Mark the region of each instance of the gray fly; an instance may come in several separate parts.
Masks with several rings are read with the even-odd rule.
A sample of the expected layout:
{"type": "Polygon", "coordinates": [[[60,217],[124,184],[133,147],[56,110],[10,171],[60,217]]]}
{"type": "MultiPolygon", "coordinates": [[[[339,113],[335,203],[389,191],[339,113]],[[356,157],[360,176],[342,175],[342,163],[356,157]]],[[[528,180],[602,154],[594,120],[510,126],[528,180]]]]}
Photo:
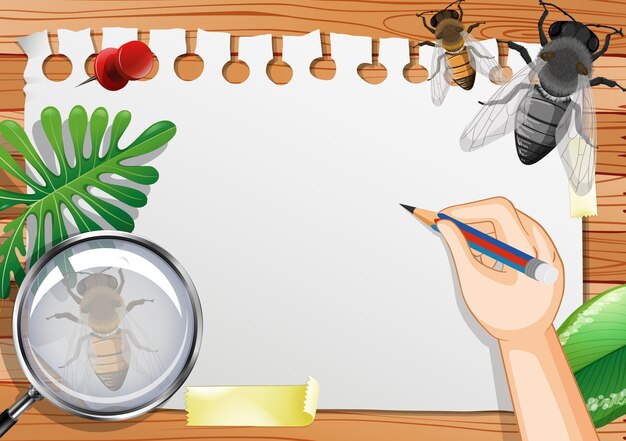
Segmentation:
{"type": "Polygon", "coordinates": [[[608,50],[611,36],[617,34],[623,36],[622,30],[602,25],[586,25],[576,21],[573,17],[557,6],[539,0],[540,5],[545,9],[538,23],[540,42],[542,47],[536,59],[532,60],[525,47],[508,41],[509,48],[519,52],[527,65],[496,92],[488,102],[480,102],[483,106],[461,135],[460,144],[463,151],[473,151],[514,131],[518,157],[522,163],[530,165],[539,161],[557,147],[572,189],[577,195],[585,195],[592,189],[595,177],[596,135],[595,111],[590,87],[601,84],[626,90],[614,81],[601,77],[592,78],[593,62],[608,50]],[[553,22],[549,29],[550,42],[542,29],[548,13],[547,6],[555,7],[571,20],[553,22]],[[603,46],[599,50],[599,40],[591,28],[608,28],[613,31],[606,35],[603,46]]]}

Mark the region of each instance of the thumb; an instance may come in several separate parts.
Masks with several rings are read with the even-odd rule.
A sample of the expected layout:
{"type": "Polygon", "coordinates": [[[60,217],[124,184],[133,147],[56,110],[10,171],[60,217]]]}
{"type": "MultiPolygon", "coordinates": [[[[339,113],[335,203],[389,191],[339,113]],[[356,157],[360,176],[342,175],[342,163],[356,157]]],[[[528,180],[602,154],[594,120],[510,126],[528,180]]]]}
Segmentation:
{"type": "Polygon", "coordinates": [[[480,272],[480,264],[473,255],[467,242],[461,231],[453,222],[446,220],[441,220],[436,224],[440,232],[448,246],[452,255],[459,277],[461,277],[468,271],[476,270],[480,272]]]}

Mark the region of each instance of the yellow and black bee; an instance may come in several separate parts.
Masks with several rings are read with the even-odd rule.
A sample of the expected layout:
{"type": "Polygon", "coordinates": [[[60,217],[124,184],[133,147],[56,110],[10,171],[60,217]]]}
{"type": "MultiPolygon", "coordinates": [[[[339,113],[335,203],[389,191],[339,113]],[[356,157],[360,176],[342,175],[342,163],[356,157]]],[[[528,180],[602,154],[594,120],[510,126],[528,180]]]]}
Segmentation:
{"type": "Polygon", "coordinates": [[[494,56],[490,55],[484,46],[470,35],[471,31],[484,22],[474,23],[465,30],[463,22],[463,11],[460,4],[463,0],[458,0],[439,11],[427,11],[415,14],[423,20],[425,28],[436,37],[435,43],[428,41],[421,42],[418,46],[429,45],[435,47],[431,69],[431,97],[434,104],[438,106],[443,102],[448,91],[450,84],[455,84],[466,90],[471,90],[475,82],[476,72],[483,74],[496,83],[503,83],[506,78],[502,69],[497,63],[494,56]],[[430,19],[430,27],[426,20],[424,14],[435,13],[430,19]],[[448,9],[456,4],[458,10],[448,9]]]}
{"type": "MultiPolygon", "coordinates": [[[[71,286],[65,286],[69,294],[79,307],[82,319],[69,312],[56,313],[46,319],[67,319],[83,326],[81,334],[78,338],[72,356],[59,368],[66,368],[79,359],[83,346],[87,343],[89,364],[97,377],[111,391],[119,390],[127,377],[131,360],[130,344],[141,351],[152,353],[158,352],[149,346],[140,344],[125,317],[132,309],[147,302],[154,302],[150,299],[142,299],[134,300],[126,304],[121,294],[125,283],[123,271],[119,270],[119,282],[114,276],[104,273],[108,268],[96,273],[90,273],[76,284],[77,293],[73,292],[71,286]]],[[[157,368],[154,366],[147,366],[148,371],[157,368]]]]}

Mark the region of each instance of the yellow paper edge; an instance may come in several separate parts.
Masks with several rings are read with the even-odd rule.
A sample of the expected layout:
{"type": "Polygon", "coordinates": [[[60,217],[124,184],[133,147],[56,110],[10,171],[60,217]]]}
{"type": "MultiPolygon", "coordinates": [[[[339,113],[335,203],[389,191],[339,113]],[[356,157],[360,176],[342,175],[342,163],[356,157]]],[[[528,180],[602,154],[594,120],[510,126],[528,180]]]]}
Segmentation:
{"type": "Polygon", "coordinates": [[[319,394],[319,383],[313,377],[309,377],[307,383],[302,385],[276,386],[225,386],[203,387],[187,387],[186,399],[187,426],[266,426],[283,427],[306,426],[314,422],[319,394]]]}
{"type": "Polygon", "coordinates": [[[581,195],[576,194],[571,185],[568,185],[570,198],[570,211],[571,217],[576,218],[595,216],[597,215],[597,207],[596,186],[594,182],[590,190],[587,194],[581,196],[581,195]]]}

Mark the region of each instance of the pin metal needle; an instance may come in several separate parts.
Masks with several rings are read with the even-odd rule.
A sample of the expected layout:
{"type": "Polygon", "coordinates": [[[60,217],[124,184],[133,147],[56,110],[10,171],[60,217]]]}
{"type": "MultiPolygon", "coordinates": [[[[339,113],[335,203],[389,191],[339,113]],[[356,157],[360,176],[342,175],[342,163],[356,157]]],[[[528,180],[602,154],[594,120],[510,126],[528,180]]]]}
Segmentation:
{"type": "Polygon", "coordinates": [[[95,76],[93,76],[91,77],[77,85],[76,87],[79,87],[83,85],[93,81],[97,79],[97,77],[95,76]]]}

